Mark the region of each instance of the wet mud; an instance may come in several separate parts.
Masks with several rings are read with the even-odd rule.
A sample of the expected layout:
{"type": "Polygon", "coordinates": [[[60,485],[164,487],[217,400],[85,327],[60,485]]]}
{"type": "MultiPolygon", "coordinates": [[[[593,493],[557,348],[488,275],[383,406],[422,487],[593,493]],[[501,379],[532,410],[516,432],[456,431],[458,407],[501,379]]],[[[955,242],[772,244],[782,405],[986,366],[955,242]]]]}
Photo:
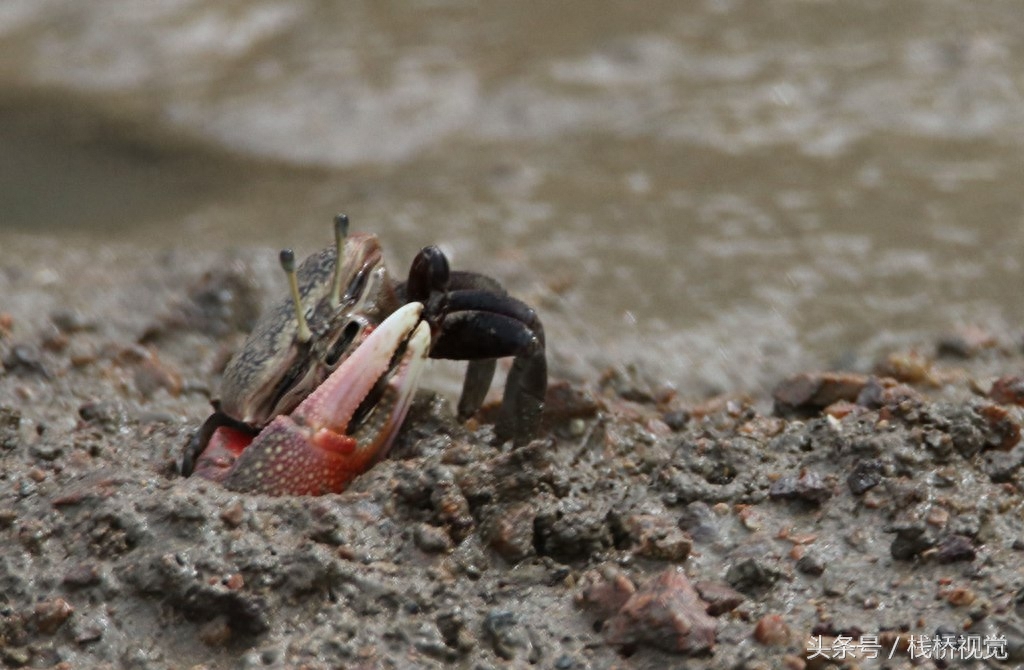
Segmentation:
{"type": "MultiPolygon", "coordinates": [[[[694,397],[616,364],[589,378],[552,380],[541,438],[522,448],[494,444],[490,409],[459,425],[450,399],[431,390],[429,374],[390,457],[339,494],[313,498],[247,496],[176,474],[176,459],[189,435],[205,417],[218,372],[271,295],[253,279],[249,257],[210,253],[144,266],[84,303],[53,304],[43,316],[14,301],[0,319],[0,659],[6,667],[257,668],[801,668],[1017,667],[1024,659],[1024,633],[1019,620],[1024,552],[1020,431],[1024,386],[1020,331],[976,328],[939,336],[850,371],[805,373],[778,380],[772,394],[694,397]],[[984,640],[991,659],[948,661],[919,653],[923,639],[984,640]],[[846,640],[878,642],[878,659],[835,656],[846,640]],[[168,286],[180,287],[174,299],[152,299],[168,286]]],[[[34,295],[49,278],[5,266],[0,275],[6,295],[34,295]]]]}

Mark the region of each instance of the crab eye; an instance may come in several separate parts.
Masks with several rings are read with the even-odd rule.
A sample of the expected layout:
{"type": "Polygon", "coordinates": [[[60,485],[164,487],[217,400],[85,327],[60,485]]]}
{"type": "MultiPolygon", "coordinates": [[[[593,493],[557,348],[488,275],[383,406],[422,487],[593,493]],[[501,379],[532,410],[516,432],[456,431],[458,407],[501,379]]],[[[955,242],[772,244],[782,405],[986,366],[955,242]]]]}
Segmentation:
{"type": "Polygon", "coordinates": [[[346,326],[338,340],[334,343],[328,351],[324,359],[324,363],[329,367],[335,366],[344,354],[349,350],[361,330],[360,324],[356,321],[350,321],[346,326]]]}
{"type": "Polygon", "coordinates": [[[346,289],[344,300],[351,301],[361,295],[366,285],[368,277],[368,266],[363,266],[352,279],[346,289]]]}

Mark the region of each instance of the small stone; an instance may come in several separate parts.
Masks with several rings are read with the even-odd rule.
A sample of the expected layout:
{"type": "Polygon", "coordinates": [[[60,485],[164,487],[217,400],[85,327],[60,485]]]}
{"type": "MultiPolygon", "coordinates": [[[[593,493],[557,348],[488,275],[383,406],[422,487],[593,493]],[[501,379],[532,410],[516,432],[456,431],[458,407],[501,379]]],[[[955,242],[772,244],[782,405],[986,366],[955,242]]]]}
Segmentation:
{"type": "Polygon", "coordinates": [[[514,613],[509,610],[490,610],[483,621],[483,630],[486,637],[490,642],[496,655],[505,660],[513,660],[517,658],[521,658],[534,664],[539,658],[539,651],[534,646],[525,626],[521,625],[514,613]]]}
{"type": "Polygon", "coordinates": [[[18,647],[7,645],[2,646],[4,647],[0,647],[0,653],[5,663],[11,667],[21,667],[29,664],[32,659],[32,653],[27,647],[18,647]]]}
{"type": "Polygon", "coordinates": [[[1021,427],[1013,418],[1006,408],[996,405],[986,405],[978,410],[978,414],[985,420],[989,429],[989,433],[986,446],[1001,451],[1009,451],[1021,441],[1021,427]]]}
{"type": "Polygon", "coordinates": [[[84,421],[91,423],[96,423],[108,427],[115,427],[124,424],[127,419],[124,409],[117,403],[113,401],[90,401],[80,406],[78,411],[80,418],[84,421]]]}
{"type": "Polygon", "coordinates": [[[983,350],[998,347],[998,341],[991,333],[977,326],[967,326],[942,337],[937,341],[936,350],[937,356],[967,359],[973,357],[983,350]]]}
{"type": "Polygon", "coordinates": [[[902,383],[936,385],[936,381],[932,371],[932,361],[927,357],[915,351],[899,352],[889,354],[877,367],[876,373],[884,377],[890,377],[902,383]]]}
{"type": "Polygon", "coordinates": [[[784,670],[805,670],[807,667],[807,661],[800,657],[792,654],[788,654],[783,657],[782,661],[784,670]]]}
{"type": "Polygon", "coordinates": [[[1024,406],[1024,377],[1015,375],[1013,376],[1005,376],[998,379],[993,383],[988,395],[994,401],[1001,404],[1012,404],[1024,406]]]}
{"type": "Polygon", "coordinates": [[[16,344],[11,347],[7,354],[2,360],[3,368],[10,373],[29,376],[36,375],[49,379],[51,375],[41,360],[39,352],[35,347],[27,344],[16,344]]]}
{"type": "Polygon", "coordinates": [[[781,416],[803,416],[812,415],[840,400],[854,401],[868,381],[868,377],[860,374],[837,372],[800,373],[785,380],[774,389],[772,394],[775,404],[775,413],[781,416]]]}
{"type": "Polygon", "coordinates": [[[684,429],[691,419],[691,415],[688,411],[681,409],[667,411],[662,417],[663,422],[674,432],[678,432],[684,429]]]}
{"type": "Polygon", "coordinates": [[[717,582],[700,581],[693,584],[702,599],[707,603],[707,613],[712,616],[717,616],[733,610],[741,604],[746,598],[743,594],[723,583],[717,582]]]}
{"type": "Polygon", "coordinates": [[[601,619],[607,618],[619,611],[636,591],[636,587],[626,574],[620,569],[613,565],[607,565],[597,569],[587,570],[580,579],[580,591],[576,597],[576,601],[578,605],[593,612],[601,619]]]}
{"type": "Polygon", "coordinates": [[[824,562],[816,552],[808,551],[796,561],[796,569],[802,573],[813,576],[819,576],[824,573],[825,567],[824,562]]]}
{"type": "Polygon", "coordinates": [[[895,532],[896,536],[890,546],[890,553],[893,558],[899,560],[910,560],[935,545],[935,541],[923,525],[912,524],[910,525],[891,528],[887,532],[895,532]]]}
{"type": "Polygon", "coordinates": [[[961,561],[972,561],[976,556],[976,550],[970,538],[962,535],[953,534],[943,537],[939,542],[934,553],[933,557],[936,562],[944,564],[961,561]]]}
{"type": "Polygon", "coordinates": [[[965,587],[958,587],[953,589],[946,594],[946,600],[955,607],[964,607],[972,604],[976,597],[974,591],[965,587]]]}
{"type": "Polygon", "coordinates": [[[712,509],[703,501],[695,501],[686,505],[678,520],[679,527],[688,532],[693,539],[699,542],[711,542],[719,536],[718,521],[712,509]]]}
{"type": "Polygon", "coordinates": [[[519,502],[501,508],[484,524],[483,535],[485,542],[506,560],[512,563],[516,563],[534,554],[534,519],[538,512],[533,504],[526,502],[519,502]]]}
{"type": "Polygon", "coordinates": [[[872,460],[860,461],[854,468],[847,479],[847,486],[854,495],[861,495],[878,485],[882,480],[884,475],[885,467],[882,461],[873,459],[872,460]]]}
{"type": "Polygon", "coordinates": [[[55,461],[63,455],[63,446],[44,441],[31,446],[29,451],[32,456],[43,461],[55,461]]]}
{"type": "Polygon", "coordinates": [[[241,501],[236,501],[220,512],[220,519],[227,525],[232,528],[237,528],[244,520],[245,514],[245,510],[241,501]]]}
{"type": "Polygon", "coordinates": [[[445,644],[449,647],[463,653],[470,651],[476,644],[475,640],[466,625],[465,618],[457,607],[456,609],[440,613],[436,620],[436,626],[445,644]]]}
{"type": "Polygon", "coordinates": [[[439,524],[446,527],[449,540],[458,543],[465,539],[473,529],[475,521],[471,513],[468,501],[460,488],[451,481],[443,481],[438,483],[431,493],[430,498],[439,524]]]}
{"type": "Polygon", "coordinates": [[[101,582],[101,576],[99,570],[95,564],[89,563],[80,563],[73,566],[64,576],[62,581],[66,586],[81,588],[95,585],[101,582]]]}
{"type": "Polygon", "coordinates": [[[76,617],[72,622],[72,634],[74,641],[80,645],[89,644],[101,640],[109,624],[105,617],[100,616],[96,618],[83,620],[76,617]]]}
{"type": "Polygon", "coordinates": [[[230,642],[232,635],[231,628],[225,616],[218,616],[202,625],[198,632],[198,636],[201,641],[208,646],[215,647],[225,646],[230,642]]]}
{"type": "Polygon", "coordinates": [[[576,665],[574,659],[567,654],[563,654],[555,660],[554,665],[555,670],[572,670],[576,665]]]}
{"type": "Polygon", "coordinates": [[[781,615],[777,614],[768,614],[758,620],[755,626],[753,634],[754,638],[761,644],[767,646],[783,646],[789,643],[792,635],[789,627],[781,615]]]}
{"type": "Polygon", "coordinates": [[[449,551],[453,548],[454,544],[451,538],[446,531],[442,528],[425,523],[420,523],[415,526],[414,531],[414,540],[418,548],[427,553],[445,553],[449,551]]]}
{"type": "Polygon", "coordinates": [[[725,577],[727,582],[736,589],[747,594],[754,594],[769,588],[782,576],[779,571],[770,567],[762,559],[748,558],[732,565],[728,570],[725,577]]]}
{"type": "Polygon", "coordinates": [[[16,409],[5,406],[0,406],[0,450],[8,451],[17,448],[21,443],[20,431],[21,419],[21,413],[16,409]]]}
{"type": "Polygon", "coordinates": [[[832,497],[832,487],[817,473],[803,468],[797,477],[789,476],[780,477],[769,489],[769,498],[776,499],[800,500],[819,505],[832,497]]]}
{"type": "Polygon", "coordinates": [[[49,635],[57,631],[74,612],[74,607],[61,597],[39,603],[35,606],[33,614],[36,627],[41,633],[49,635]]]}
{"type": "Polygon", "coordinates": [[[569,422],[576,419],[586,420],[595,416],[599,407],[597,401],[589,391],[562,381],[552,381],[546,390],[543,420],[546,424],[552,426],[569,422]]]}
{"type": "Polygon", "coordinates": [[[50,319],[54,326],[64,333],[74,333],[87,330],[93,330],[96,326],[96,322],[88,318],[79,310],[71,308],[59,308],[50,313],[50,319]]]}
{"type": "Polygon", "coordinates": [[[711,652],[715,643],[717,622],[706,613],[707,604],[702,601],[681,568],[669,568],[649,581],[628,599],[617,615],[608,621],[605,630],[608,643],[615,645],[641,645],[648,644],[668,652],[689,655],[704,655],[711,652]]]}

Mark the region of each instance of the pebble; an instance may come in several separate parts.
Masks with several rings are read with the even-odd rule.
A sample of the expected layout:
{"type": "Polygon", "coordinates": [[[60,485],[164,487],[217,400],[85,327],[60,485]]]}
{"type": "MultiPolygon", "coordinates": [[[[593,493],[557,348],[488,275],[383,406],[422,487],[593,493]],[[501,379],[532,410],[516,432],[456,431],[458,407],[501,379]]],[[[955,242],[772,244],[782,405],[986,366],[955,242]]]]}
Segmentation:
{"type": "Polygon", "coordinates": [[[691,417],[689,412],[682,409],[668,411],[662,416],[662,420],[672,431],[677,432],[682,431],[690,421],[691,417]]]}
{"type": "Polygon", "coordinates": [[[958,587],[949,591],[945,596],[946,600],[955,607],[964,607],[972,604],[976,598],[974,591],[965,587],[958,587]]]}
{"type": "Polygon", "coordinates": [[[245,510],[241,501],[236,501],[220,512],[220,519],[227,525],[232,528],[237,528],[244,521],[245,515],[245,510]]]}
{"type": "Polygon", "coordinates": [[[505,660],[513,660],[520,658],[530,663],[536,663],[539,659],[539,650],[535,648],[526,627],[521,625],[514,613],[507,610],[491,609],[484,618],[483,630],[496,655],[505,660]]]}
{"type": "Polygon", "coordinates": [[[605,629],[606,639],[612,645],[650,645],[669,652],[687,655],[701,655],[711,652],[715,643],[717,622],[706,613],[706,603],[701,599],[681,568],[675,567],[664,570],[645,584],[630,597],[615,616],[608,621],[605,629]]]}
{"type": "Polygon", "coordinates": [[[616,614],[636,591],[636,586],[624,572],[615,565],[607,565],[597,569],[587,570],[580,579],[580,590],[576,598],[577,604],[595,613],[599,618],[604,619],[616,614]]]}
{"type": "Polygon", "coordinates": [[[1015,375],[1011,376],[1005,376],[998,379],[993,383],[988,395],[994,401],[1001,404],[1011,404],[1024,406],[1024,377],[1015,375]]]}
{"type": "Polygon", "coordinates": [[[527,502],[518,502],[498,509],[484,525],[483,534],[485,542],[506,560],[513,563],[518,562],[534,554],[534,520],[537,514],[536,506],[527,502]]]}
{"type": "Polygon", "coordinates": [[[781,416],[812,415],[840,400],[854,401],[867,383],[869,378],[861,374],[839,372],[800,373],[783,381],[772,392],[776,414],[781,416]]]}
{"type": "Polygon", "coordinates": [[[427,553],[448,553],[454,546],[452,539],[444,529],[427,523],[420,523],[415,526],[413,533],[414,541],[419,549],[427,553]]]}
{"type": "Polygon", "coordinates": [[[678,526],[689,533],[694,540],[700,542],[710,542],[718,538],[719,532],[717,519],[711,508],[704,501],[695,501],[687,504],[678,520],[678,526]]]}
{"type": "Polygon", "coordinates": [[[74,607],[62,598],[54,598],[54,599],[41,602],[36,605],[33,613],[36,626],[39,631],[45,634],[54,634],[74,612],[74,607]]]}
{"type": "Polygon", "coordinates": [[[746,598],[743,594],[723,583],[718,582],[700,581],[693,584],[700,596],[707,604],[706,610],[709,615],[717,617],[738,607],[746,598]]]}
{"type": "Polygon", "coordinates": [[[7,354],[2,360],[4,369],[11,373],[25,375],[38,375],[48,379],[52,376],[41,360],[39,352],[35,347],[27,344],[16,344],[11,346],[7,354]]]}
{"type": "Polygon", "coordinates": [[[815,472],[807,469],[802,469],[798,476],[789,475],[782,477],[772,484],[769,490],[769,498],[777,500],[800,500],[814,504],[819,505],[833,496],[832,488],[825,479],[815,472]]]}
{"type": "Polygon", "coordinates": [[[895,532],[896,536],[890,546],[890,553],[893,558],[899,560],[910,560],[935,545],[935,541],[922,525],[911,524],[886,530],[890,532],[895,532]]]}
{"type": "Polygon", "coordinates": [[[850,491],[855,495],[862,495],[879,484],[884,478],[885,467],[882,461],[875,459],[860,461],[854,468],[847,478],[847,485],[850,491]]]}
{"type": "Polygon", "coordinates": [[[439,614],[436,619],[437,628],[447,646],[464,653],[469,651],[475,646],[476,642],[466,625],[465,618],[461,611],[457,608],[439,614]]]}
{"type": "Polygon", "coordinates": [[[201,641],[208,646],[214,647],[225,646],[231,641],[232,633],[228,620],[223,616],[218,616],[202,625],[199,629],[198,636],[201,641]]]}
{"type": "Polygon", "coordinates": [[[943,564],[961,561],[972,561],[976,556],[976,550],[971,540],[967,536],[953,534],[943,537],[939,542],[933,557],[936,562],[943,564]]]}
{"type": "Polygon", "coordinates": [[[767,646],[782,646],[788,644],[792,636],[791,630],[781,615],[777,614],[768,614],[758,620],[755,626],[753,634],[754,638],[761,644],[767,646]]]}
{"type": "Polygon", "coordinates": [[[20,429],[21,425],[21,413],[16,409],[5,406],[0,406],[0,450],[13,450],[18,447],[21,443],[20,429]]]}
{"type": "Polygon", "coordinates": [[[100,583],[101,579],[101,574],[95,563],[79,563],[70,568],[65,574],[62,581],[66,586],[81,588],[95,585],[100,583]]]}
{"type": "Polygon", "coordinates": [[[747,594],[751,594],[768,589],[778,580],[781,575],[779,571],[771,567],[761,559],[753,558],[748,558],[730,566],[725,577],[726,581],[736,589],[747,594]]]}
{"type": "Polygon", "coordinates": [[[825,570],[825,566],[824,562],[817,552],[812,551],[808,551],[796,561],[796,569],[802,573],[813,576],[820,576],[825,570]]]}

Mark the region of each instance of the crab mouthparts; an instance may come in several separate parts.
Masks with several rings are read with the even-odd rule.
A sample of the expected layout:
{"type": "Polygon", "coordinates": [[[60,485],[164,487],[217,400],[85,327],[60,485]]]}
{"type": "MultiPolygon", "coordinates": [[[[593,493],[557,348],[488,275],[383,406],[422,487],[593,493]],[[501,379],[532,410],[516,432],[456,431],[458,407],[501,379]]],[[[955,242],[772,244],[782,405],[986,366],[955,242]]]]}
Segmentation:
{"type": "Polygon", "coordinates": [[[423,307],[420,303],[411,303],[399,309],[377,327],[367,338],[320,387],[298,406],[291,416],[294,421],[309,430],[314,444],[324,440],[323,448],[331,449],[329,435],[356,441],[355,450],[373,448],[378,458],[384,456],[407,411],[429,352],[430,338],[429,326],[420,320],[423,307]]]}

